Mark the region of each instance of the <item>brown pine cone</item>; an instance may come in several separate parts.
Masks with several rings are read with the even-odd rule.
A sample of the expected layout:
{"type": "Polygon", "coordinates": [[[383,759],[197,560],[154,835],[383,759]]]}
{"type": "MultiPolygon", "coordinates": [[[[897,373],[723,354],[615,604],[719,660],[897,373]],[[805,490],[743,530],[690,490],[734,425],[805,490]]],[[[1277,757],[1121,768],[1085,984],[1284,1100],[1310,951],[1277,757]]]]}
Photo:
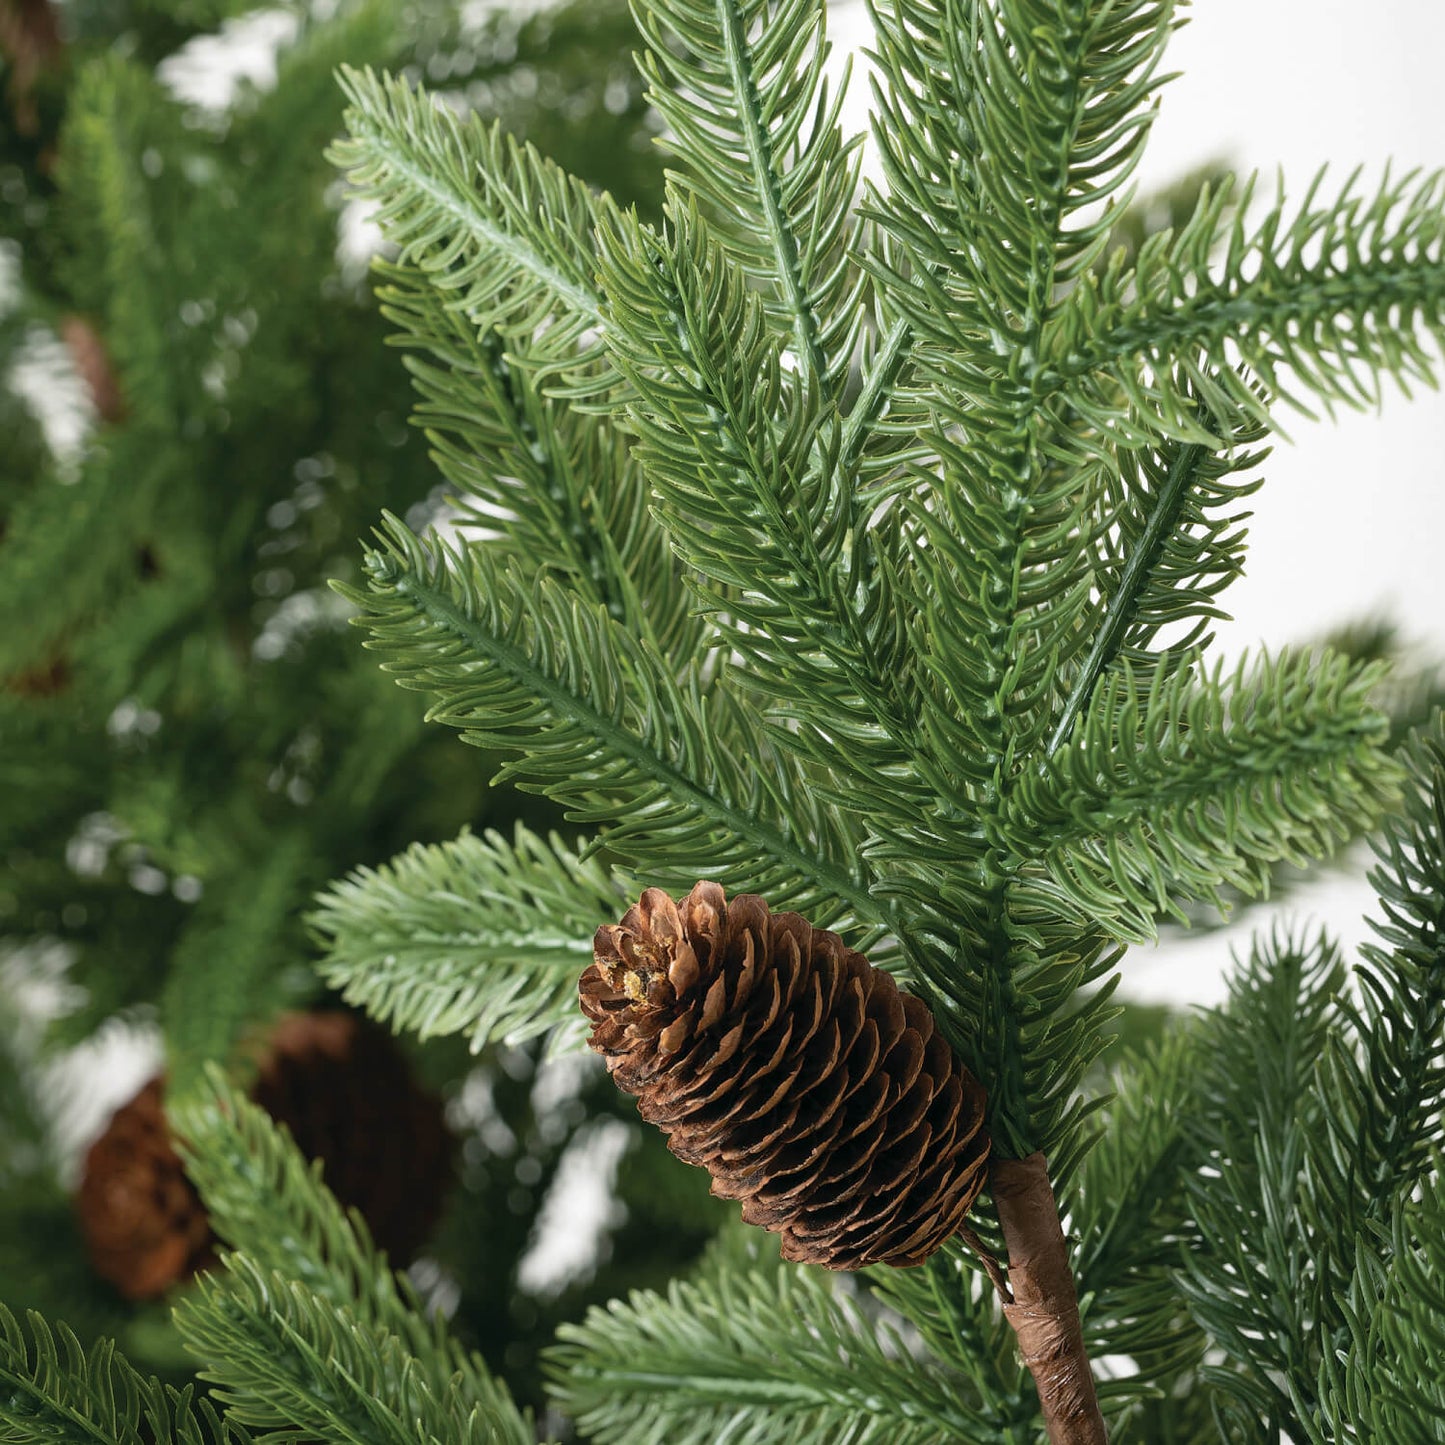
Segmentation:
{"type": "Polygon", "coordinates": [[[762,898],[743,894],[728,902],[717,883],[699,882],[679,905],[660,889],[648,889],[620,923],[597,930],[594,963],[580,979],[581,1007],[593,1025],[590,1041],[622,1089],[637,1096],[640,1115],[668,1132],[671,1152],[711,1171],[715,1196],[741,1199],[743,1219],[781,1234],[783,1257],[839,1269],[922,1263],[956,1231],[984,1183],[989,1140],[983,1125],[984,1090],[951,1053],[927,1007],[830,932],[813,928],[796,913],[771,914],[762,898]]]}
{"type": "Polygon", "coordinates": [[[330,1011],[284,1015],[270,1035],[267,1056],[251,1092],[253,1100],[289,1129],[305,1156],[323,1161],[325,1182],[341,1203],[361,1211],[376,1243],[398,1267],[409,1263],[436,1224],[452,1174],[452,1142],[438,1098],[417,1084],[405,1059],[388,1033],[353,1013],[330,1011]]]}
{"type": "MultiPolygon", "coordinates": [[[[436,1223],[451,1175],[452,1145],[438,1100],[412,1080],[406,1061],[388,1034],[357,1016],[341,1012],[284,1015],[270,1036],[251,1097],[274,1118],[288,1127],[304,1155],[324,1162],[326,1183],[341,1202],[361,1210],[377,1243],[397,1266],[409,1262],[436,1223]]],[[[214,1240],[204,1208],[170,1143],[163,1107],[163,1081],[157,1077],[117,1112],[87,1155],[77,1201],[81,1229],[96,1271],[131,1299],[155,1298],[214,1261],[214,1240]]]]}
{"type": "Polygon", "coordinates": [[[163,1106],[163,1083],[157,1077],[117,1111],[86,1157],[77,1203],[81,1228],[95,1271],[128,1298],[137,1300],[159,1297],[176,1282],[213,1263],[214,1241],[207,1216],[171,1142],[163,1106]]]}

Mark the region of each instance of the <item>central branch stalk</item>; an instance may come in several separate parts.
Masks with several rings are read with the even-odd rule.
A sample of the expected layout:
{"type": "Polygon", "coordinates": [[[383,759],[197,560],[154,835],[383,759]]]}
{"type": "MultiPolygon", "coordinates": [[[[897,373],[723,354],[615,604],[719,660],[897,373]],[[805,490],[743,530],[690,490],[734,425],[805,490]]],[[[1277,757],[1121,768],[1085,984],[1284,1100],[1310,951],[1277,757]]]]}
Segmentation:
{"type": "Polygon", "coordinates": [[[1022,1356],[1035,1381],[1050,1445],[1106,1445],[1107,1437],[1085,1348],[1074,1282],[1057,1207],[1043,1154],[1035,1153],[1023,1159],[993,1159],[990,1172],[991,1189],[1008,1252],[1008,1283],[1012,1298],[1002,1309],[1016,1335],[1022,1356]]]}

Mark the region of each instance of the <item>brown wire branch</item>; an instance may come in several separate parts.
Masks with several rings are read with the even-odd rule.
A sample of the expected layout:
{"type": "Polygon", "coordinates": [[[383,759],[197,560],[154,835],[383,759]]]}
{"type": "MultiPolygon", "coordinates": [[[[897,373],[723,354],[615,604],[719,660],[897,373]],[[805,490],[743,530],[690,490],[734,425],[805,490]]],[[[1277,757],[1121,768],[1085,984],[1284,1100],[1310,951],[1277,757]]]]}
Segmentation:
{"type": "Polygon", "coordinates": [[[1008,1252],[1008,1298],[1002,1307],[1016,1335],[1023,1360],[1034,1378],[1050,1445],[1106,1445],[1107,1437],[1085,1348],[1074,1283],[1056,1203],[1043,1154],[1036,1153],[1022,1159],[992,1159],[989,1182],[1008,1252]]]}

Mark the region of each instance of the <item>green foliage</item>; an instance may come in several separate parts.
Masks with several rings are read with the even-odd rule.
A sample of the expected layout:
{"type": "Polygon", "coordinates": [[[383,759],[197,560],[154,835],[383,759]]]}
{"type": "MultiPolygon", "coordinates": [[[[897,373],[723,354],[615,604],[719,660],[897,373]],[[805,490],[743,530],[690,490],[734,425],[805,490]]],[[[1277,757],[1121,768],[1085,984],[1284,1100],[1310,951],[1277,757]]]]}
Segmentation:
{"type": "Polygon", "coordinates": [[[495,563],[488,550],[423,543],[398,520],[389,518],[382,549],[367,554],[370,591],[348,591],[374,634],[369,645],[387,655],[387,667],[402,684],[435,696],[429,718],[461,728],[466,741],[510,755],[499,776],[565,803],[574,822],[618,821],[605,835],[606,846],[677,890],[685,879],[724,873],[781,907],[795,906],[825,925],[852,916],[867,926],[886,926],[889,911],[870,896],[862,866],[847,855],[848,823],[810,790],[805,769],[771,747],[748,710],[720,686],[682,685],[653,647],[545,576],[532,581],[520,566],[495,563]]]}
{"type": "Polygon", "coordinates": [[[1409,1274],[1412,1246],[1401,1248],[1422,1182],[1434,1189],[1445,1085],[1439,1041],[1445,1021],[1445,893],[1445,741],[1438,727],[1409,751],[1413,788],[1407,810],[1388,827],[1374,879],[1386,917],[1376,928],[1387,947],[1367,946],[1348,994],[1337,951],[1325,939],[1306,947],[1281,938],[1257,954],[1236,985],[1230,1008],[1205,1031],[1200,1103],[1188,1128],[1202,1171],[1190,1179],[1191,1211],[1199,1233],[1181,1284],[1195,1319],[1228,1358],[1224,1368],[1205,1367],[1222,1391],[1294,1440],[1315,1440],[1321,1386],[1359,1333],[1359,1298],[1395,1267],[1409,1274]]]}
{"type": "Polygon", "coordinates": [[[1323,1418],[1316,1427],[1316,1438],[1344,1441],[1391,1439],[1406,1445],[1432,1445],[1445,1437],[1445,1399],[1438,1364],[1444,1344],[1445,1299],[1441,1297],[1441,1280],[1445,1278],[1445,1198],[1437,1159],[1421,1198],[1397,1209],[1387,1237],[1362,1243],[1345,1310],[1349,1328],[1348,1349],[1322,1361],[1320,1395],[1323,1418]],[[1381,1264],[1379,1254],[1392,1261],[1388,1270],[1381,1264]]]}
{"type": "MultiPolygon", "coordinates": [[[[660,224],[592,196],[494,131],[460,125],[408,84],[350,75],[350,139],[335,152],[400,249],[403,343],[426,352],[419,420],[448,422],[438,457],[491,535],[434,543],[389,520],[352,600],[397,680],[431,697],[431,717],[508,756],[502,773],[555,799],[636,879],[680,890],[700,875],[756,891],[870,947],[886,939],[985,1088],[997,1152],[1048,1154],[1055,1186],[1076,1202],[1091,1341],[1137,1363],[1108,1395],[1136,1425],[1194,1379],[1221,1420],[1289,1416],[1286,1385],[1316,1364],[1309,1245],[1278,1238],[1264,1277],[1227,1251],[1257,1245],[1265,1184],[1303,1207],[1296,1097],[1340,1018],[1365,1052],[1393,1059],[1389,1028],[1328,1003],[1341,978],[1329,949],[1264,951],[1242,985],[1249,1001],[1163,1047],[1110,1110],[1081,1090],[1110,1016],[1110,971],[1164,916],[1266,890],[1279,864],[1308,864],[1374,825],[1403,785],[1380,704],[1382,669],[1326,649],[1208,667],[1209,630],[1243,561],[1246,512],[1278,399],[1370,400],[1384,379],[1430,379],[1419,330],[1441,325],[1438,181],[1388,183],[1374,200],[1318,198],[1247,221],[1248,192],[1222,176],[1169,205],[1179,230],[1116,232],[1150,125],[1175,3],[876,0],[881,184],[857,207],[857,140],[842,136],[827,84],[822,4],[648,0],[637,5],[644,72],[674,156],[660,224]],[[653,510],[618,503],[617,513],[670,547],[645,608],[643,574],[607,560],[585,573],[551,457],[564,401],[575,428],[625,437],[653,510]],[[1242,1343],[1269,1329],[1259,1279],[1289,1293],[1292,1323],[1250,1359],[1242,1343]],[[1236,1131],[1268,1153],[1248,1169],[1211,1129],[1236,1131]],[[694,594],[695,630],[672,626],[681,584],[694,594]],[[1229,1357],[1199,1374],[1207,1341],[1229,1357]],[[533,468],[510,461],[534,434],[533,468]]],[[[961,1274],[899,1297],[957,1369],[981,1299],[961,1274]]],[[[1369,1094],[1337,1048],[1329,1105],[1369,1094]]],[[[427,971],[399,953],[377,988],[392,997],[427,971]]],[[[642,1428],[643,1415],[588,1394],[606,1429],[642,1428]]],[[[622,1334],[682,1305],[637,1302],[622,1334]]],[[[1329,1137],[1346,1116],[1324,1111],[1311,1138],[1329,1137]]],[[[485,1021],[492,1003],[477,993],[464,1012],[485,1021]]],[[[1400,1179],[1423,1167],[1400,1143],[1400,1179]]]]}
{"type": "Polygon", "coordinates": [[[217,1386],[216,1396],[235,1419],[266,1430],[273,1439],[295,1439],[318,1435],[349,1441],[410,1442],[421,1439],[530,1444],[535,1438],[531,1425],[511,1410],[473,1407],[449,1379],[433,1380],[392,1334],[360,1323],[288,1276],[261,1270],[243,1256],[230,1256],[224,1285],[207,1279],[177,1311],[177,1324],[191,1349],[206,1361],[201,1376],[217,1386]]]}
{"type": "MultiPolygon", "coordinates": [[[[408,426],[381,320],[358,273],[357,222],[323,153],[340,128],[339,64],[382,66],[428,75],[453,107],[537,136],[578,174],[649,205],[658,187],[623,0],[581,0],[526,17],[451,0],[289,0],[266,17],[252,0],[26,0],[25,17],[59,19],[60,46],[34,79],[34,129],[17,122],[11,0],[0,0],[0,710],[0,964],[54,956],[59,1013],[25,1019],[21,1050],[0,1050],[0,1298],[68,1322],[87,1350],[109,1335],[137,1366],[177,1384],[186,1377],[164,1305],[127,1302],[91,1268],[72,1200],[84,1140],[68,1135],[54,1080],[131,1031],[161,1036],[172,1095],[189,1091],[212,1059],[240,1065],[274,1014],[320,998],[304,921],[308,900],[326,881],[387,859],[409,844],[529,819],[541,836],[559,821],[553,809],[495,788],[352,647],[327,579],[354,574],[353,547],[383,505],[420,523],[444,508],[423,435],[408,426]],[[193,102],[180,84],[190,60],[228,41],[233,18],[275,39],[275,76],[240,83],[223,105],[193,102]],[[47,410],[19,382],[42,365],[60,406],[47,410]]],[[[549,1117],[546,1145],[468,1169],[465,1198],[500,1224],[476,1240],[452,1228],[441,1268],[462,1298],[459,1329],[532,1404],[540,1393],[532,1364],[553,1310],[581,1308],[595,1282],[582,1270],[562,1301],[538,1303],[512,1282],[531,1222],[511,1212],[517,1165],[538,1170],[525,1195],[544,1199],[571,1141],[611,1106],[592,1081],[549,1117]]],[[[597,599],[628,606],[676,642],[691,628],[680,584],[670,621],[650,580],[668,545],[645,522],[646,493],[621,441],[507,385],[490,420],[530,459],[534,429],[552,482],[585,544],[602,515],[610,540],[577,553],[569,585],[597,575],[597,599]],[[600,492],[592,474],[617,471],[617,488],[600,492]]],[[[414,1061],[449,1098],[498,1063],[440,1041],[414,1061]]],[[[608,1235],[617,1265],[654,1262],[645,1207],[608,1235]]],[[[526,1088],[499,1096],[491,1137],[537,1130],[526,1088]]],[[[628,1133],[638,1178],[654,1183],[669,1161],[660,1142],[628,1133]]],[[[704,1207],[668,1259],[680,1264],[699,1248],[715,1218],[704,1207]]]]}
{"type": "Polygon", "coordinates": [[[1141,1385],[1146,1396],[1193,1371],[1203,1352],[1203,1336],[1182,1306],[1175,1278],[1183,1250],[1194,1235],[1186,1182],[1192,1156],[1186,1132],[1199,1105],[1196,1080],[1200,1046],[1197,1027],[1175,1025],[1154,1046],[1124,1063],[1109,1080],[1115,1088],[1095,1145],[1084,1162],[1072,1200],[1071,1229],[1076,1238],[1074,1260],[1084,1307],[1084,1332],[1092,1357],[1129,1356],[1137,1371],[1105,1386],[1109,1397],[1128,1400],[1141,1385]]]}
{"type": "Polygon", "coordinates": [[[486,126],[478,116],[462,121],[402,81],[352,71],[342,75],[351,106],[350,139],[333,147],[332,160],[346,171],[359,196],[380,203],[377,219],[399,250],[400,263],[415,265],[451,306],[506,341],[520,344],[530,366],[565,364],[595,371],[601,348],[586,333],[600,321],[591,236],[599,218],[612,204],[494,125],[486,126]]]}
{"type": "Polygon", "coordinates": [[[1230,183],[1205,196],[1178,235],[1160,235],[1142,247],[1132,267],[1116,266],[1080,285],[1062,316],[1051,347],[1049,386],[1062,389],[1077,381],[1109,398],[1121,391],[1161,426],[1182,437],[1199,432],[1179,391],[1158,368],[1162,358],[1195,352],[1212,366],[1189,365],[1189,381],[1259,412],[1256,394],[1232,367],[1241,360],[1273,395],[1290,400],[1309,416],[1306,391],[1324,403],[1363,406],[1377,403],[1382,378],[1434,385],[1434,364],[1424,336],[1441,336],[1436,260],[1445,175],[1386,177],[1372,194],[1359,194],[1357,172],[1328,200],[1321,200],[1327,174],[1321,171],[1291,214],[1282,195],[1249,230],[1253,180],[1235,197],[1230,183]]]}
{"type": "Polygon", "coordinates": [[[453,1343],[440,1319],[426,1320],[416,1295],[375,1250],[359,1217],[346,1215],[286,1134],[213,1072],[208,1085],[173,1109],[185,1141],[189,1166],[219,1236],[237,1252],[224,1256],[225,1273],[203,1284],[177,1308],[177,1323],[189,1349],[203,1360],[202,1376],[218,1385],[230,1418],[271,1431],[357,1440],[508,1441],[531,1445],[533,1429],[480,1359],[453,1343]]]}
{"type": "Polygon", "coordinates": [[[1083,918],[1106,919],[1116,934],[1150,936],[1156,913],[1175,907],[1174,898],[1219,899],[1220,884],[1248,892],[1268,884],[1268,865],[1281,861],[1299,864],[1323,856],[1379,815],[1398,787],[1399,769],[1380,750],[1386,727],[1370,695],[1380,673],[1330,655],[1286,654],[1251,665],[1242,661],[1226,682],[1220,669],[1199,678],[1158,667],[1144,689],[1126,662],[1100,687],[1066,743],[1038,771],[1020,780],[1000,823],[1011,852],[1023,859],[1040,856],[1051,882],[1083,918]],[[1220,848],[1220,819],[1228,819],[1228,844],[1220,848]]]}
{"type": "Polygon", "coordinates": [[[245,1429],[228,1420],[223,1422],[208,1401],[193,1404],[190,1390],[179,1392],[138,1374],[108,1340],[99,1341],[87,1354],[73,1332],[63,1326],[53,1329],[36,1313],[29,1317],[29,1335],[6,1308],[0,1304],[0,1440],[19,1443],[40,1440],[91,1442],[99,1445],[245,1445],[251,1438],[245,1429]]]}
{"type": "Polygon", "coordinates": [[[475,1052],[494,1040],[515,1045],[537,1034],[553,1033],[554,1047],[573,1041],[580,1025],[575,1004],[576,979],[591,959],[591,934],[598,918],[626,909],[625,893],[596,859],[584,861],[555,835],[544,841],[519,824],[511,841],[494,832],[429,847],[417,845],[379,869],[362,869],[324,894],[310,921],[329,949],[320,969],[330,986],[377,1018],[421,1037],[465,1031],[475,1052]],[[507,986],[498,988],[496,973],[507,974],[507,986]]]}
{"type": "Polygon", "coordinates": [[[599,1442],[672,1442],[694,1445],[725,1439],[756,1445],[799,1445],[821,1439],[847,1441],[852,1445],[941,1445],[942,1441],[995,1439],[992,1421],[974,1408],[961,1381],[910,1354],[897,1337],[833,1292],[813,1271],[777,1265],[720,1271],[716,1278],[674,1285],[664,1297],[640,1292],[591,1312],[582,1325],[564,1327],[549,1360],[558,1401],[599,1442]]]}

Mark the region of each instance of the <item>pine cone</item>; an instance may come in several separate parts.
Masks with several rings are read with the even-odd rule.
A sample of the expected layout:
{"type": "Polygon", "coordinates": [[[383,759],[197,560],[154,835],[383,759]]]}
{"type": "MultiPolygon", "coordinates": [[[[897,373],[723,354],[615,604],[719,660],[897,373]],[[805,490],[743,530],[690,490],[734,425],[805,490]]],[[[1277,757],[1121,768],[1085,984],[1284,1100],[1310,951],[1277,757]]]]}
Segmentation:
{"type": "Polygon", "coordinates": [[[77,1202],[81,1228],[95,1271],[128,1298],[137,1300],[159,1297],[174,1283],[213,1263],[214,1242],[206,1212],[172,1145],[162,1103],[163,1083],[156,1077],[118,1111],[87,1154],[77,1202]]]}
{"type": "Polygon", "coordinates": [[[286,1126],[307,1158],[323,1160],[325,1182],[341,1203],[361,1211],[376,1243],[398,1267],[410,1261],[436,1225],[452,1173],[452,1144],[437,1097],[419,1086],[390,1034],[352,1013],[332,1011],[284,1015],[269,1038],[269,1052],[251,1092],[253,1100],[286,1126]]]}
{"type": "Polygon", "coordinates": [[[648,889],[621,922],[597,930],[594,963],[580,979],[581,1007],[593,1025],[590,1041],[622,1089],[637,1096],[640,1115],[667,1131],[672,1153],[711,1171],[715,1196],[741,1199],[743,1219],[781,1234],[783,1257],[839,1269],[921,1263],[956,1231],[984,1183],[989,1141],[983,1123],[984,1091],[953,1055],[926,1007],[830,932],[813,928],[796,913],[771,914],[762,898],[742,894],[728,903],[717,883],[699,882],[679,905],[660,889],[648,889]]]}
{"type": "MultiPolygon", "coordinates": [[[[324,1162],[326,1183],[341,1202],[361,1210],[378,1245],[400,1266],[411,1260],[437,1220],[451,1173],[451,1142],[438,1100],[412,1079],[405,1059],[385,1032],[350,1013],[321,1012],[283,1016],[271,1035],[251,1097],[278,1122],[287,1125],[304,1155],[324,1162]]],[[[81,1229],[96,1271],[131,1299],[153,1299],[214,1261],[214,1240],[204,1208],[171,1144],[163,1109],[163,1081],[156,1077],[118,1111],[86,1157],[77,1203],[81,1229]]]]}

